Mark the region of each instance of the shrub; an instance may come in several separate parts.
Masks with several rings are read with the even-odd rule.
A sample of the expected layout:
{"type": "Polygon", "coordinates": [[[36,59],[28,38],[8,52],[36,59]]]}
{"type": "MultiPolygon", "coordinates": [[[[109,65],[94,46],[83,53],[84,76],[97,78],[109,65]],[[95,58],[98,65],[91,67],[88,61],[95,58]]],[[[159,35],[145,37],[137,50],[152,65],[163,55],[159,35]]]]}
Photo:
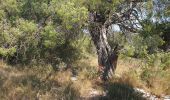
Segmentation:
{"type": "Polygon", "coordinates": [[[159,53],[155,53],[147,56],[147,60],[146,58],[145,60],[147,63],[149,67],[158,67],[162,69],[163,70],[168,69],[170,66],[170,53],[166,52],[168,53],[164,52],[157,52],[159,53]]]}

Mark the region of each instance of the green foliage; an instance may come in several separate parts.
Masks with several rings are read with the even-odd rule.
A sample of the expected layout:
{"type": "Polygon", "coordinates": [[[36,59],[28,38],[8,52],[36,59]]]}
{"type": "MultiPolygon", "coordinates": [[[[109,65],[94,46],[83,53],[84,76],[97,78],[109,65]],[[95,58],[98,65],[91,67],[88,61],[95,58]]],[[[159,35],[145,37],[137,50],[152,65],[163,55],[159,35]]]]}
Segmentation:
{"type": "Polygon", "coordinates": [[[145,58],[148,54],[151,54],[156,53],[156,52],[161,50],[160,48],[165,42],[163,38],[162,37],[163,33],[164,35],[165,33],[162,27],[165,25],[160,25],[157,23],[153,23],[147,20],[145,20],[143,25],[143,29],[139,30],[139,33],[133,34],[129,34],[126,38],[126,40],[123,45],[124,45],[124,51],[123,49],[122,53],[128,56],[132,56],[141,58],[145,58]]]}
{"type": "Polygon", "coordinates": [[[109,1],[105,0],[85,0],[84,2],[88,9],[90,9],[92,12],[94,10],[101,13],[102,14],[106,14],[106,13],[107,10],[111,10],[115,11],[116,10],[116,6],[122,2],[124,0],[112,0],[111,4],[109,1]]]}
{"type": "Polygon", "coordinates": [[[18,6],[17,8],[18,5],[17,0],[1,0],[1,7],[0,8],[3,9],[7,10],[8,13],[14,13],[18,12],[18,6]]]}
{"type": "Polygon", "coordinates": [[[82,7],[77,5],[73,2],[66,2],[64,3],[58,7],[57,7],[56,11],[62,20],[62,24],[67,28],[65,29],[69,29],[76,28],[74,29],[78,28],[81,28],[84,22],[87,21],[88,13],[87,7],[86,9],[83,5],[82,7]]]}
{"type": "MultiPolygon", "coordinates": [[[[120,10],[116,8],[125,0],[112,0],[112,2],[107,0],[1,0],[0,7],[0,57],[5,58],[10,62],[28,64],[32,62],[47,62],[51,64],[56,67],[60,63],[73,63],[77,60],[81,58],[85,55],[89,53],[93,53],[93,45],[91,45],[90,37],[83,31],[88,30],[88,20],[89,12],[93,12],[101,15],[102,19],[106,20],[109,16],[108,12],[116,12],[120,10]]],[[[120,32],[110,36],[108,39],[110,44],[113,49],[115,45],[125,46],[121,53],[128,56],[132,56],[144,58],[147,56],[148,58],[148,64],[152,63],[157,56],[153,54],[160,50],[160,48],[166,41],[163,40],[162,36],[166,33],[163,27],[167,26],[159,23],[154,23],[149,20],[144,20],[140,22],[143,24],[143,29],[139,29],[138,33],[132,34],[126,36],[120,32]],[[152,53],[153,55],[147,55],[152,53]]],[[[161,54],[159,58],[163,64],[161,65],[163,69],[167,67],[168,64],[169,54],[161,54]]],[[[154,6],[150,0],[148,2],[147,8],[150,9],[154,6]]],[[[92,69],[88,69],[90,73],[95,74],[95,71],[92,69]]]]}
{"type": "Polygon", "coordinates": [[[51,0],[50,1],[48,0],[22,0],[17,4],[20,4],[20,8],[21,14],[22,17],[30,20],[34,19],[35,21],[39,21],[44,18],[48,16],[49,16],[50,12],[51,14],[50,10],[49,3],[51,0]]]}
{"type": "Polygon", "coordinates": [[[28,34],[29,36],[36,32],[37,29],[36,24],[32,21],[25,20],[23,19],[19,19],[17,24],[17,28],[24,34],[28,34]]]}
{"type": "Polygon", "coordinates": [[[108,41],[109,43],[112,48],[115,48],[115,45],[119,44],[117,45],[121,46],[125,45],[126,42],[124,34],[120,32],[116,32],[112,34],[110,34],[109,38],[108,36],[108,41]]]}
{"type": "Polygon", "coordinates": [[[158,67],[165,70],[166,69],[170,67],[170,59],[169,61],[170,57],[170,53],[162,52],[158,53],[160,52],[153,54],[147,56],[147,59],[146,59],[148,66],[153,67],[158,67]]]}
{"type": "Polygon", "coordinates": [[[45,26],[43,32],[41,33],[43,41],[43,45],[44,44],[46,48],[53,48],[57,45],[63,44],[64,40],[63,40],[59,38],[59,33],[57,33],[53,25],[51,24],[49,24],[45,26]]]}
{"type": "Polygon", "coordinates": [[[134,54],[140,55],[138,56],[140,57],[145,57],[147,55],[148,51],[147,52],[148,46],[145,40],[146,39],[143,39],[140,35],[136,34],[138,35],[135,35],[132,37],[133,41],[132,39],[133,43],[132,41],[132,47],[133,45],[135,49],[134,54]]]}
{"type": "MultiPolygon", "coordinates": [[[[169,82],[170,76],[169,71],[169,67],[166,67],[166,69],[163,69],[164,64],[162,61],[161,64],[160,63],[158,67],[157,65],[153,67],[154,66],[150,66],[143,68],[142,73],[140,75],[141,80],[144,82],[148,89],[149,87],[150,91],[160,95],[161,94],[169,94],[170,92],[169,82]]],[[[156,60],[155,63],[157,63],[156,60]]]]}
{"type": "MultiPolygon", "coordinates": [[[[88,15],[88,11],[86,7],[81,5],[75,0],[69,1],[70,2],[63,1],[57,0],[59,1],[49,0],[19,0],[21,1],[13,0],[2,0],[0,6],[0,57],[7,58],[7,60],[13,63],[25,63],[29,64],[31,62],[42,62],[42,61],[46,62],[51,63],[56,67],[56,63],[62,63],[60,62],[70,63],[75,61],[81,57],[86,51],[85,50],[89,43],[90,39],[83,40],[84,35],[78,35],[82,33],[82,28],[85,24],[87,20],[88,15]],[[83,43],[78,43],[78,41],[83,43]],[[82,45],[86,45],[85,47],[82,45]]],[[[84,1],[80,3],[82,4],[84,2],[84,1]]]]}
{"type": "Polygon", "coordinates": [[[0,21],[5,17],[5,13],[4,10],[0,10],[0,21]]]}
{"type": "Polygon", "coordinates": [[[8,56],[6,57],[13,55],[14,55],[15,51],[16,53],[16,48],[12,47],[13,48],[6,49],[4,48],[0,48],[0,54],[3,56],[8,56]]]}

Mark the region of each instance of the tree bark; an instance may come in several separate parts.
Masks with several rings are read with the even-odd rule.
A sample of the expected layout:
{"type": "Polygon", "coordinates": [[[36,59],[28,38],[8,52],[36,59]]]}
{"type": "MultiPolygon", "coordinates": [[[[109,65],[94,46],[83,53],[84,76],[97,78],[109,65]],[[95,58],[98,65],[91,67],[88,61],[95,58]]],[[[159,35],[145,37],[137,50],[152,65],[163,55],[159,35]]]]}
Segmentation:
{"type": "Polygon", "coordinates": [[[98,59],[98,61],[99,71],[101,75],[100,78],[104,81],[105,81],[113,75],[116,68],[118,56],[116,52],[117,51],[112,50],[112,49],[109,44],[108,42],[107,33],[108,35],[107,27],[104,25],[100,23],[94,23],[90,26],[89,31],[90,29],[90,34],[91,36],[97,51],[98,59]]]}

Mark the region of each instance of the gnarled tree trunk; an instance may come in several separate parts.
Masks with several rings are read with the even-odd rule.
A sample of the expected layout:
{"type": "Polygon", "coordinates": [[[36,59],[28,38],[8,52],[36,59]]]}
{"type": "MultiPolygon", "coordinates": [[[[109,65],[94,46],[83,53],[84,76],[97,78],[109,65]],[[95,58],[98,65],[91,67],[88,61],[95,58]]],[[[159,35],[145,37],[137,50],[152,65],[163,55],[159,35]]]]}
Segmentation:
{"type": "Polygon", "coordinates": [[[98,58],[98,62],[99,68],[101,75],[101,79],[105,81],[106,80],[113,75],[114,71],[115,71],[117,62],[118,56],[116,52],[117,51],[112,50],[112,49],[109,44],[108,42],[107,35],[108,34],[107,27],[104,25],[100,23],[94,23],[92,24],[91,25],[89,29],[90,33],[90,34],[94,43],[95,46],[97,50],[98,58]]]}

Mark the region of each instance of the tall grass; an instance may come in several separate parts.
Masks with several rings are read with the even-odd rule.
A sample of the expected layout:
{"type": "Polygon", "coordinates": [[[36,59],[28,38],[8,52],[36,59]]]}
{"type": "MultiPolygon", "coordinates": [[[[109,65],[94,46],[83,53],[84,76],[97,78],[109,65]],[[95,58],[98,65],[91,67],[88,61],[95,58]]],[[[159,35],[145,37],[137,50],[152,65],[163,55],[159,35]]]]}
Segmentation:
{"type": "Polygon", "coordinates": [[[99,94],[94,95],[93,99],[102,98],[103,92],[107,93],[105,100],[140,100],[144,99],[141,93],[135,91],[135,88],[141,88],[154,94],[159,95],[165,94],[163,95],[170,95],[170,75],[169,71],[170,71],[169,67],[166,67],[166,70],[161,68],[153,67],[145,67],[146,63],[141,61],[143,60],[128,58],[122,58],[118,60],[118,64],[115,75],[110,81],[105,83],[98,80],[97,65],[97,58],[88,56],[85,60],[85,58],[78,61],[72,65],[74,70],[77,72],[76,81],[72,81],[70,77],[73,77],[72,68],[68,70],[63,71],[55,71],[51,65],[46,64],[42,65],[24,66],[12,66],[8,65],[2,61],[0,61],[0,96],[1,100],[23,100],[28,99],[33,100],[37,99],[44,100],[81,100],[82,98],[87,99],[86,97],[91,96],[91,91],[98,90],[99,94]]]}

